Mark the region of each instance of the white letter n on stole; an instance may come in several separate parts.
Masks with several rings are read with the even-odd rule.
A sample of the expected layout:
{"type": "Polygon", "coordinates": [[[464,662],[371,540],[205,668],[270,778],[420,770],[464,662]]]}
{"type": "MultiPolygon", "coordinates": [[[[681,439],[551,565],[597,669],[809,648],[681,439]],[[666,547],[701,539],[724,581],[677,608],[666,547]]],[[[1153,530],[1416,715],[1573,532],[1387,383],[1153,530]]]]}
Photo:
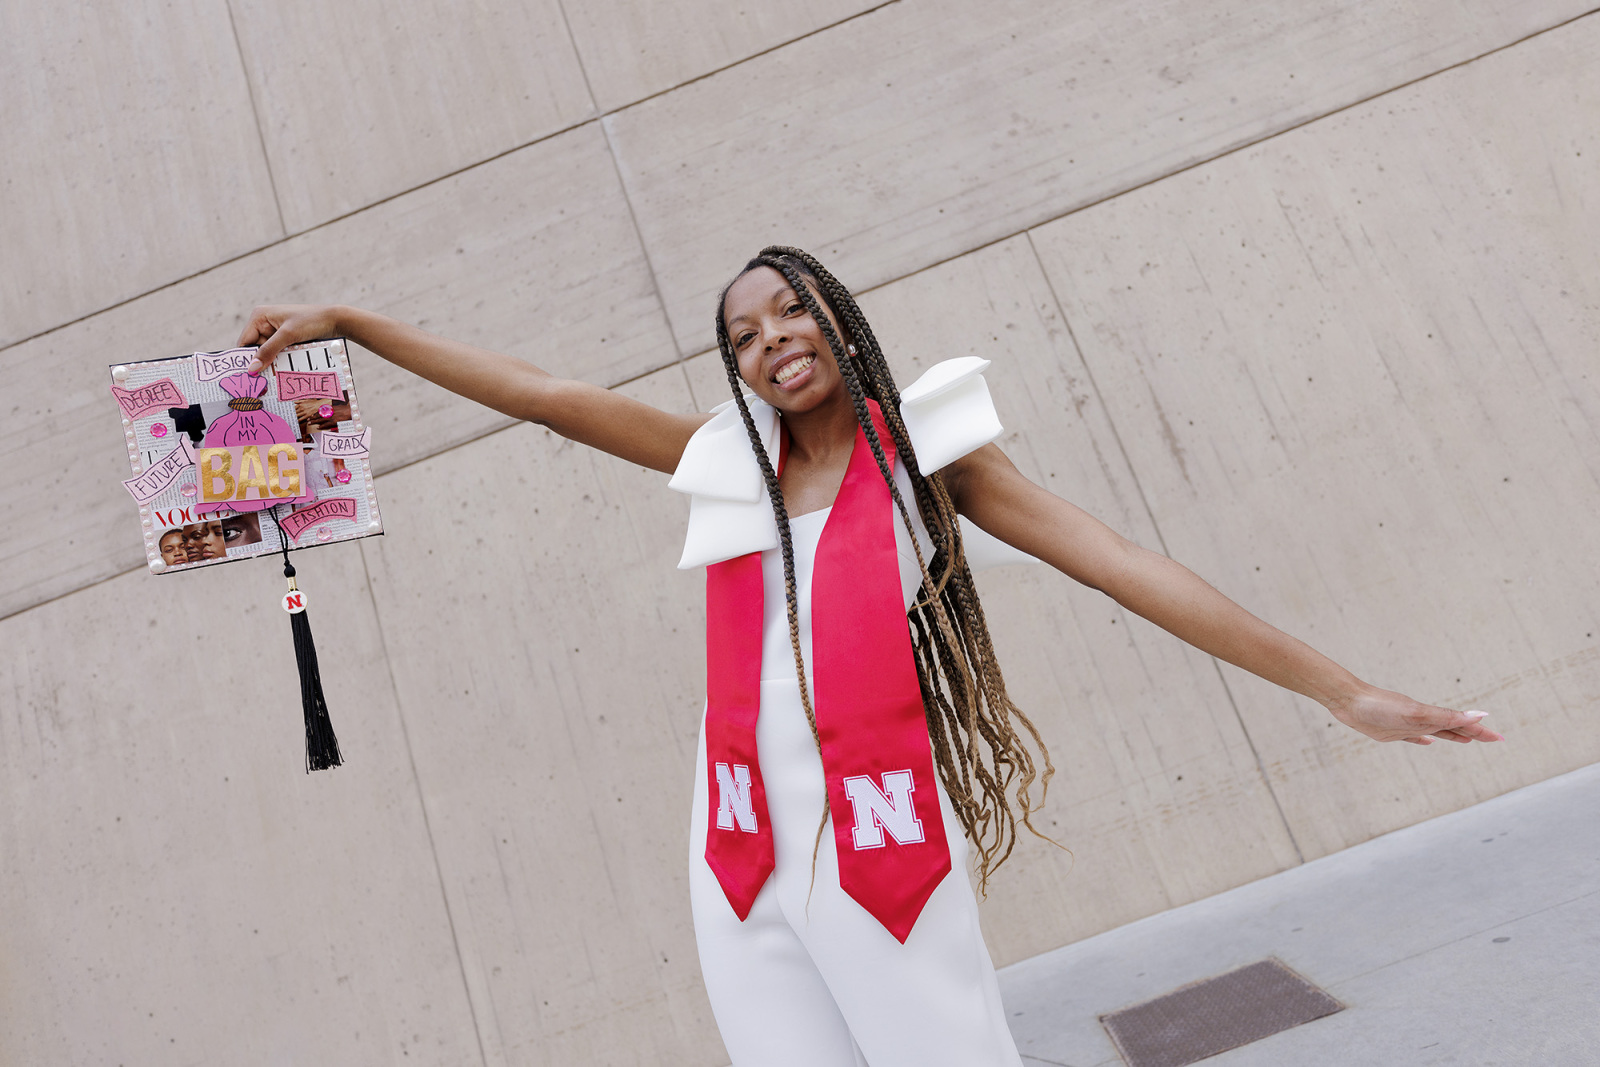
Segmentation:
{"type": "Polygon", "coordinates": [[[717,818],[718,829],[733,830],[737,818],[738,828],[744,832],[757,833],[757,828],[752,798],[750,770],[747,765],[734,765],[731,769],[727,763],[717,762],[715,768],[719,796],[717,818]]]}
{"type": "Polygon", "coordinates": [[[868,775],[843,778],[843,786],[851,801],[854,813],[853,842],[856,851],[884,847],[884,829],[888,831],[897,843],[903,845],[925,841],[922,824],[915,814],[911,796],[914,790],[913,775],[909,769],[884,773],[882,792],[868,775]]]}

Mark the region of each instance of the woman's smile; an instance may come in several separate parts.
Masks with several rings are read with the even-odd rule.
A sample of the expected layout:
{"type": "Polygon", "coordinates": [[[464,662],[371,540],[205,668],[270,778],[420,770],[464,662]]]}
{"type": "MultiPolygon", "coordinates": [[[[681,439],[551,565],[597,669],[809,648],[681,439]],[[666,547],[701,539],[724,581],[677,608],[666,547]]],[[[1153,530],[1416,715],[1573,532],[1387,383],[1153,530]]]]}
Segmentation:
{"type": "Polygon", "coordinates": [[[816,361],[815,353],[803,352],[785,356],[776,361],[775,369],[769,379],[781,388],[789,387],[793,389],[799,389],[810,376],[807,372],[811,370],[816,361]]]}

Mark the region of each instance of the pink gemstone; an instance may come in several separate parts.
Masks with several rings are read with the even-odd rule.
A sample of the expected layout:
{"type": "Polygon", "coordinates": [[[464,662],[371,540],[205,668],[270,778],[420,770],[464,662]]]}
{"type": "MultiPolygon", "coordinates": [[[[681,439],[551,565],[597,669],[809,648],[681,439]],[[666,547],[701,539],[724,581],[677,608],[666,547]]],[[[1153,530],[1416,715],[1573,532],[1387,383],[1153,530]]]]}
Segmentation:
{"type": "Polygon", "coordinates": [[[164,438],[168,432],[168,428],[164,423],[156,422],[150,428],[150,435],[156,438],[164,438]]]}
{"type": "Polygon", "coordinates": [[[331,528],[325,525],[318,528],[317,535],[317,539],[324,542],[330,540],[333,535],[331,528]]]}
{"type": "Polygon", "coordinates": [[[189,482],[182,485],[179,490],[182,495],[187,498],[193,498],[197,493],[197,487],[195,483],[189,482]]]}
{"type": "Polygon", "coordinates": [[[327,404],[322,404],[317,410],[319,416],[325,419],[331,417],[333,414],[333,409],[331,405],[327,404]]]}
{"type": "Polygon", "coordinates": [[[350,471],[348,469],[338,471],[335,475],[335,480],[342,484],[346,484],[350,482],[352,476],[350,471]]]}

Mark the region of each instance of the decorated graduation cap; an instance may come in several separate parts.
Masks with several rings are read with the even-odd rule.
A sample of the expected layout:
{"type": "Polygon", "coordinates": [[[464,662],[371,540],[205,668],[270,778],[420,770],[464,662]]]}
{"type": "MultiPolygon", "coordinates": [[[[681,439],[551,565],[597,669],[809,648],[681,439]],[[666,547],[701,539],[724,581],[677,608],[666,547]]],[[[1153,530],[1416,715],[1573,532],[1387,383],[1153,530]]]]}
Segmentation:
{"type": "Polygon", "coordinates": [[[370,429],[361,420],[344,339],[329,339],[287,347],[258,375],[246,371],[258,349],[241,348],[112,366],[111,392],[119,407],[133,477],[123,483],[139,508],[149,570],[159,575],[281,553],[288,590],[281,602],[291,619],[305,722],[307,771],[325,769],[343,762],[323,696],[315,648],[290,551],[382,533],[370,458],[370,429]]]}

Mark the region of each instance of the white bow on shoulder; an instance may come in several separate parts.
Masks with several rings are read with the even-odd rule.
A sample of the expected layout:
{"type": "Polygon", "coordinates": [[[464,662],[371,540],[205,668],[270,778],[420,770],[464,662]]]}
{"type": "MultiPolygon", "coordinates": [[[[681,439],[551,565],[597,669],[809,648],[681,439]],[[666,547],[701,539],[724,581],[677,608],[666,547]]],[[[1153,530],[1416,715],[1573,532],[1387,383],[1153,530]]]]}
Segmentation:
{"type": "MultiPolygon", "coordinates": [[[[678,569],[690,569],[778,547],[779,537],[769,494],[737,404],[732,399],[713,409],[713,418],[693,434],[668,486],[691,497],[688,531],[678,569]]],[[[982,372],[991,362],[979,357],[963,357],[937,363],[901,394],[901,415],[922,473],[932,473],[1000,436],[1002,429],[982,372]]],[[[1004,563],[1035,562],[1033,558],[996,539],[962,517],[961,526],[969,566],[975,570],[1004,563]]],[[[745,399],[768,457],[777,459],[779,430],[777,410],[748,393],[745,399]]]]}

